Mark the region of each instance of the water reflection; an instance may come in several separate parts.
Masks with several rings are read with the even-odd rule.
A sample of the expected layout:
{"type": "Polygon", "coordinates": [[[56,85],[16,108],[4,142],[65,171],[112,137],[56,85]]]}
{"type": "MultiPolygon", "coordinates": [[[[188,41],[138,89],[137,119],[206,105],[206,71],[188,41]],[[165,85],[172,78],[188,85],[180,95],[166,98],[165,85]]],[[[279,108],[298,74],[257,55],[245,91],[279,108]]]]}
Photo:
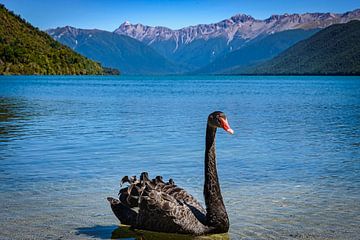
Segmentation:
{"type": "Polygon", "coordinates": [[[163,240],[167,239],[178,240],[208,240],[212,239],[215,240],[228,240],[230,239],[228,234],[227,233],[223,234],[217,234],[202,236],[195,236],[180,234],[172,234],[157,232],[148,231],[140,230],[136,230],[132,229],[127,226],[123,225],[122,225],[116,229],[112,232],[112,239],[123,239],[146,240],[163,240]]]}
{"type": "Polygon", "coordinates": [[[34,116],[34,110],[29,103],[24,100],[14,98],[10,98],[0,97],[0,142],[8,142],[14,139],[19,139],[25,133],[23,128],[27,120],[31,119],[32,116],[34,116]]]}
{"type": "Polygon", "coordinates": [[[173,234],[141,230],[137,230],[133,229],[128,226],[124,225],[118,226],[105,226],[98,225],[91,227],[77,228],[77,235],[87,235],[88,237],[102,239],[116,239],[139,240],[163,240],[167,239],[178,240],[230,240],[228,233],[222,234],[217,234],[202,236],[195,236],[180,234],[173,234]]]}
{"type": "Polygon", "coordinates": [[[108,239],[112,238],[112,232],[116,230],[119,227],[115,225],[108,226],[96,225],[92,227],[86,227],[78,228],[76,229],[77,233],[75,234],[80,235],[85,235],[88,237],[100,239],[108,239]]]}
{"type": "Polygon", "coordinates": [[[203,236],[194,236],[182,234],[171,234],[167,233],[155,232],[140,230],[131,229],[130,227],[125,225],[117,226],[111,225],[113,226],[104,226],[98,225],[91,227],[77,228],[77,235],[87,235],[88,237],[102,239],[116,239],[139,240],[163,240],[167,239],[180,240],[229,240],[229,233],[219,234],[215,234],[203,236]]]}
{"type": "Polygon", "coordinates": [[[9,144],[12,144],[12,141],[22,138],[25,134],[26,131],[24,129],[27,119],[31,118],[32,114],[29,110],[28,104],[24,101],[13,98],[0,97],[0,156],[0,160],[7,159],[10,155],[12,151],[9,147],[9,144]]]}

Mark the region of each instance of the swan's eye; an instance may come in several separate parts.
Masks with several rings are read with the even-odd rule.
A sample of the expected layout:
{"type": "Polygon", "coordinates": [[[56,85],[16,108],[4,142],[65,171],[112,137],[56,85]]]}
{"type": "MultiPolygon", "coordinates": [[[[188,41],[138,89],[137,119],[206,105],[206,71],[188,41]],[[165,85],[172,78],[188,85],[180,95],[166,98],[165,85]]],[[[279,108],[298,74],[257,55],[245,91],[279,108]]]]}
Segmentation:
{"type": "Polygon", "coordinates": [[[221,121],[220,120],[221,117],[218,115],[217,114],[216,119],[217,124],[220,124],[221,121]]]}

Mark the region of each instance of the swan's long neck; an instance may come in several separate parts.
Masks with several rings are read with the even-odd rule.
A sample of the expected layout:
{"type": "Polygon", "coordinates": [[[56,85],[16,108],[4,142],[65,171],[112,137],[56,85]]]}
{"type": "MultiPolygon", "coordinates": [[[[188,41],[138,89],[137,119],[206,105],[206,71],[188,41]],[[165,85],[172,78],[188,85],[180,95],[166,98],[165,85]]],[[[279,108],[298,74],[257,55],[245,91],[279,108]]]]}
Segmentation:
{"type": "Polygon", "coordinates": [[[227,232],[229,228],[229,221],[227,213],[223,202],[217,173],[216,160],[215,142],[216,128],[211,127],[208,123],[206,133],[206,139],[205,162],[205,175],[204,194],[206,206],[207,214],[206,216],[209,227],[213,227],[214,232],[227,232]]]}

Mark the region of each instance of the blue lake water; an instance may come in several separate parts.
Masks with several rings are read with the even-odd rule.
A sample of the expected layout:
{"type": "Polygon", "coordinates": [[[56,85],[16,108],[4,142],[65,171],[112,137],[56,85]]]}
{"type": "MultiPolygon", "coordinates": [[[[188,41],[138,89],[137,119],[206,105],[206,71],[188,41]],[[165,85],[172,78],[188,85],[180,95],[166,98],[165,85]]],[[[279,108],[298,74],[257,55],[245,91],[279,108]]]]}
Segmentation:
{"type": "Polygon", "coordinates": [[[88,76],[74,77],[0,76],[0,239],[108,239],[119,225],[106,200],[106,196],[116,196],[119,189],[119,181],[123,175],[137,175],[143,171],[148,171],[150,176],[163,175],[165,179],[173,178],[178,185],[186,189],[202,201],[204,143],[207,115],[215,110],[222,110],[227,114],[230,124],[235,131],[234,136],[218,130],[217,141],[218,170],[224,199],[230,218],[230,239],[359,239],[360,213],[360,77],[226,77],[222,76],[140,77],[96,77],[88,76]]]}

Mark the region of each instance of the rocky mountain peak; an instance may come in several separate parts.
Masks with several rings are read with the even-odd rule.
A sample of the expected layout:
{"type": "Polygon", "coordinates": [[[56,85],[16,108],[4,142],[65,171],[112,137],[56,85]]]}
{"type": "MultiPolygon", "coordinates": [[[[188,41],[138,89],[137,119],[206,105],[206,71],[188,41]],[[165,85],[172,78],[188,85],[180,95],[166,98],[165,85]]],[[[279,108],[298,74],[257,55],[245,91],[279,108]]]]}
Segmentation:
{"type": "Polygon", "coordinates": [[[196,40],[206,40],[220,38],[225,38],[228,44],[235,39],[243,39],[247,41],[255,38],[261,35],[271,34],[287,30],[298,29],[307,29],[324,28],[336,23],[344,23],[356,19],[360,19],[360,9],[342,14],[330,13],[318,13],[290,14],[286,13],[281,15],[273,15],[264,20],[258,20],[249,15],[243,14],[238,14],[217,23],[207,24],[201,24],[180,29],[174,30],[164,27],[152,27],[140,24],[132,24],[128,22],[121,24],[119,28],[114,31],[115,33],[128,36],[144,42],[150,45],[157,42],[166,41],[173,41],[174,49],[175,52],[181,44],[189,44],[196,40]]]}
{"type": "Polygon", "coordinates": [[[243,23],[249,21],[255,21],[255,20],[252,16],[244,14],[239,14],[232,16],[230,19],[235,23],[243,23]]]}
{"type": "Polygon", "coordinates": [[[65,26],[64,28],[56,28],[59,30],[65,33],[66,32],[71,33],[73,35],[77,35],[79,30],[80,29],[75,28],[71,26],[67,26],[69,25],[65,26]]]}

